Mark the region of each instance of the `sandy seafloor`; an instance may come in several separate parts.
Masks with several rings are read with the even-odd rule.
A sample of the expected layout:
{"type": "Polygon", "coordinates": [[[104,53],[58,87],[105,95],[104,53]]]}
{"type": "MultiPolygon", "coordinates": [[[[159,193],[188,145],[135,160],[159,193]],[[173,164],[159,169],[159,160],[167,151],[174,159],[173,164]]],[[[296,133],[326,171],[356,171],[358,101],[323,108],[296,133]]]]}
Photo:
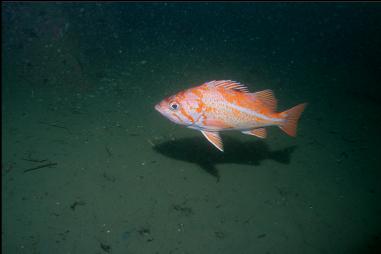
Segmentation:
{"type": "Polygon", "coordinates": [[[66,9],[60,4],[7,4],[3,7],[2,126],[2,253],[261,253],[265,254],[288,253],[318,254],[323,253],[380,253],[381,239],[380,86],[380,4],[272,4],[230,5],[165,4],[106,6],[101,4],[71,5],[66,9]],[[232,79],[246,84],[252,92],[272,88],[277,98],[280,111],[302,102],[310,103],[300,119],[297,138],[289,137],[277,127],[268,127],[268,138],[263,140],[235,132],[222,132],[225,153],[218,152],[199,132],[173,124],[154,110],[154,104],[178,91],[213,79],[232,79]],[[51,162],[57,165],[24,172],[24,170],[51,162]],[[131,23],[118,21],[117,17],[131,18],[131,23]]]}

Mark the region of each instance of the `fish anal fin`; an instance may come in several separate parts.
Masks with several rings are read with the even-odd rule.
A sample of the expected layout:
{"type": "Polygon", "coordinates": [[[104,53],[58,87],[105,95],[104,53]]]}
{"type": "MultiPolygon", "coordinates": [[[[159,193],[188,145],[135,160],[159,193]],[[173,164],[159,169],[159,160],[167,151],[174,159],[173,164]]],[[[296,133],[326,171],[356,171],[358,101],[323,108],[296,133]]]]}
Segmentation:
{"type": "Polygon", "coordinates": [[[223,152],[223,144],[218,132],[202,131],[201,131],[202,133],[207,139],[210,142],[221,151],[223,152]]]}
{"type": "Polygon", "coordinates": [[[265,90],[254,93],[253,93],[250,95],[254,98],[253,99],[259,100],[264,106],[270,110],[270,111],[275,112],[277,107],[277,101],[272,90],[268,89],[265,90]]]}
{"type": "Polygon", "coordinates": [[[249,93],[249,91],[247,87],[245,85],[241,84],[238,82],[230,80],[217,80],[219,81],[214,80],[213,81],[207,82],[207,84],[208,86],[221,87],[228,90],[235,90],[246,93],[249,93]]]}
{"type": "Polygon", "coordinates": [[[267,134],[267,133],[265,128],[258,128],[254,129],[246,131],[242,131],[243,134],[252,135],[253,135],[260,138],[266,138],[267,134]]]}

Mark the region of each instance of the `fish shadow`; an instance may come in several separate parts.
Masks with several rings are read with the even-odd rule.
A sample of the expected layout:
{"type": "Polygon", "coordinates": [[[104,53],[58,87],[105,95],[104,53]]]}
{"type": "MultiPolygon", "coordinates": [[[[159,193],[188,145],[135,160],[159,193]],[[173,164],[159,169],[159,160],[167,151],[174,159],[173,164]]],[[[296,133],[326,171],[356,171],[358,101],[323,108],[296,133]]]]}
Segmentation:
{"type": "Polygon", "coordinates": [[[196,164],[208,173],[217,178],[218,182],[220,178],[220,174],[216,167],[217,164],[241,164],[258,166],[264,160],[273,160],[283,164],[290,164],[291,155],[296,148],[296,146],[292,146],[279,150],[271,151],[266,143],[261,140],[242,142],[230,137],[224,137],[224,143],[225,151],[221,152],[211,145],[202,137],[193,137],[191,138],[184,138],[167,141],[157,144],[152,148],[159,153],[170,158],[196,164]]]}

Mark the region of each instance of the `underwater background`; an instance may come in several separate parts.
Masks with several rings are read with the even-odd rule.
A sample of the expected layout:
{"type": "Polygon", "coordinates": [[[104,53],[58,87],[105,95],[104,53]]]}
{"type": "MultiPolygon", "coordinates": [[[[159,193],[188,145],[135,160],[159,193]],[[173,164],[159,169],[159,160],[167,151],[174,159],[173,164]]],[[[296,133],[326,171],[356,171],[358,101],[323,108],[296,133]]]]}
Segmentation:
{"type": "Polygon", "coordinates": [[[199,2],[148,2],[142,3],[124,2],[50,3],[2,2],[2,253],[261,253],[265,254],[292,253],[314,254],[321,253],[381,253],[381,137],[380,133],[381,113],[381,3],[361,2],[336,3],[258,2],[199,2]],[[222,132],[225,150],[222,154],[198,132],[172,123],[155,111],[154,105],[164,98],[184,89],[212,80],[232,79],[245,84],[252,92],[268,89],[274,90],[280,112],[302,102],[308,102],[308,106],[300,118],[297,138],[290,137],[275,127],[268,128],[268,137],[264,140],[236,132],[222,132]]]}

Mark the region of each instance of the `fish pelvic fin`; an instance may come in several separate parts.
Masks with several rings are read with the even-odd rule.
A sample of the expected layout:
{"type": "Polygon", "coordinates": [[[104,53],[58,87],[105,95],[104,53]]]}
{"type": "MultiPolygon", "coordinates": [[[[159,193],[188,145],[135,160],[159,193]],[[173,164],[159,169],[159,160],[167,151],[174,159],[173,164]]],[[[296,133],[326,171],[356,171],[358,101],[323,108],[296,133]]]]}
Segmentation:
{"type": "Polygon", "coordinates": [[[308,103],[303,103],[296,106],[281,113],[280,113],[282,117],[283,117],[285,121],[280,125],[279,126],[284,132],[293,137],[295,137],[297,132],[297,124],[299,119],[307,104],[308,103]]]}
{"type": "Polygon", "coordinates": [[[205,131],[201,131],[202,133],[207,139],[210,142],[218,149],[223,152],[223,144],[220,136],[218,132],[205,131]]]}

